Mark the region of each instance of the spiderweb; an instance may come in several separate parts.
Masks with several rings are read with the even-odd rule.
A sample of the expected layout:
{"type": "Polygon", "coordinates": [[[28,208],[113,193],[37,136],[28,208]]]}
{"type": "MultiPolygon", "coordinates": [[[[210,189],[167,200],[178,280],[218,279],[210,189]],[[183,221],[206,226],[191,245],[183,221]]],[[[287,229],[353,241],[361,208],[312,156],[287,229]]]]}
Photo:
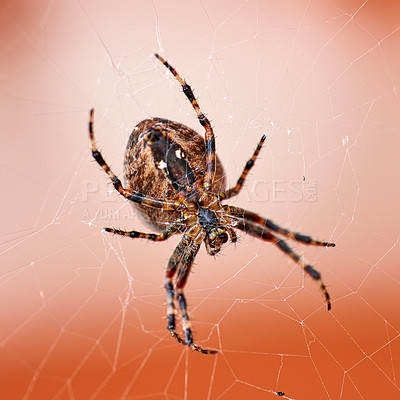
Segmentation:
{"type": "Polygon", "coordinates": [[[399,150],[400,8],[398,1],[316,0],[289,2],[258,1],[124,2],[57,2],[46,0],[39,2],[1,2],[1,63],[2,187],[0,377],[2,398],[13,399],[353,399],[400,398],[400,314],[399,229],[400,223],[397,155],[399,150]],[[215,260],[200,250],[186,290],[196,340],[202,346],[220,350],[217,356],[195,354],[169,337],[165,318],[164,267],[179,237],[157,244],[117,238],[100,231],[104,226],[148,231],[138,214],[114,192],[105,175],[91,159],[87,131],[88,109],[96,107],[95,126],[98,144],[115,173],[121,174],[125,146],[132,126],[146,117],[159,116],[176,120],[202,132],[195,115],[177,83],[151,55],[157,50],[187,79],[216,130],[218,153],[224,163],[229,183],[233,185],[263,132],[268,139],[241,195],[229,202],[259,213],[286,227],[338,244],[335,249],[322,249],[293,244],[322,274],[334,302],[329,313],[318,286],[274,246],[242,234],[238,245],[227,245],[215,260]]]}

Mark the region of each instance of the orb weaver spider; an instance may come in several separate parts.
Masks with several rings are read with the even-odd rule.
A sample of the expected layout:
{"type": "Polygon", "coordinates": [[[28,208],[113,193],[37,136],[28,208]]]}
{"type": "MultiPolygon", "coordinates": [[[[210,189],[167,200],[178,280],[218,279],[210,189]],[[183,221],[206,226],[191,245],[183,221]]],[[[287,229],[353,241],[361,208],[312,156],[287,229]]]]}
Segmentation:
{"type": "Polygon", "coordinates": [[[206,354],[216,354],[216,350],[205,349],[194,342],[184,290],[193,262],[203,242],[209,255],[215,255],[228,240],[237,241],[236,229],[273,244],[290,257],[312,278],[318,282],[323,293],[329,310],[331,306],[331,300],[320,273],[291,249],[283,237],[310,245],[333,247],[334,243],[315,240],[310,236],[294,232],[281,227],[272,221],[248,210],[222,203],[239,193],[261,149],[266,137],[262,136],[253,154],[246,164],[235,186],[226,190],[224,169],[216,154],[214,133],[209,120],[201,110],[191,88],[165,59],[156,53],[156,58],[168,69],[181,85],[182,89],[195,111],[198,119],[205,131],[205,140],[194,130],[177,122],[161,118],[154,118],[143,120],[133,129],[127,145],[125,160],[125,176],[127,184],[126,189],[105,161],[96,144],[93,127],[94,110],[90,110],[89,133],[93,157],[109,177],[115,189],[124,197],[137,207],[146,220],[159,233],[145,233],[137,231],[124,231],[112,228],[103,228],[107,232],[133,238],[141,238],[157,242],[166,240],[174,234],[184,234],[170,257],[166,270],[165,283],[168,305],[167,309],[168,329],[173,337],[180,343],[188,346],[195,351],[206,354]],[[177,302],[181,314],[184,338],[177,332],[175,318],[177,302]]]}

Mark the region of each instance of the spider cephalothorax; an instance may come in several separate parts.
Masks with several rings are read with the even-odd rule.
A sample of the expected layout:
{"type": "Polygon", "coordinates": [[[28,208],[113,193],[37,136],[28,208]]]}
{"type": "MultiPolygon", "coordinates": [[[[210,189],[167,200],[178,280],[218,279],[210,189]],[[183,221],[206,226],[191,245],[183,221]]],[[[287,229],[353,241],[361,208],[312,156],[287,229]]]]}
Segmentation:
{"type": "Polygon", "coordinates": [[[189,85],[183,80],[172,66],[156,53],[157,57],[181,84],[183,91],[195,110],[199,121],[205,130],[205,139],[188,127],[176,122],[160,118],[154,118],[143,120],[133,129],[127,145],[125,160],[126,189],[111,170],[97,148],[94,136],[93,125],[94,110],[90,111],[89,130],[93,157],[109,176],[116,190],[138,208],[148,224],[160,233],[146,233],[135,231],[123,231],[105,227],[105,231],[133,238],[143,238],[154,241],[162,241],[177,233],[184,234],[173,252],[167,265],[165,283],[168,305],[167,311],[168,329],[178,341],[201,353],[210,354],[217,351],[204,349],[194,343],[183,289],[185,285],[195,258],[203,241],[208,254],[215,255],[229,239],[234,243],[238,240],[234,229],[238,229],[265,241],[270,241],[302,267],[304,271],[319,283],[325,297],[329,310],[331,306],[330,297],[318,271],[306,262],[289,247],[282,237],[286,237],[306,244],[334,247],[333,243],[318,241],[306,235],[290,231],[248,210],[223,204],[222,202],[238,194],[265,141],[265,135],[263,135],[234,187],[226,189],[224,168],[215,152],[215,137],[209,121],[202,112],[189,85]],[[177,333],[175,319],[176,301],[181,311],[184,339],[177,333]]]}
{"type": "Polygon", "coordinates": [[[203,238],[206,248],[208,254],[213,255],[217,254],[221,249],[221,245],[227,242],[230,236],[232,242],[237,242],[237,237],[233,228],[237,224],[232,218],[228,216],[219,201],[215,196],[203,196],[208,200],[197,203],[197,224],[202,231],[201,236],[203,238]]]}

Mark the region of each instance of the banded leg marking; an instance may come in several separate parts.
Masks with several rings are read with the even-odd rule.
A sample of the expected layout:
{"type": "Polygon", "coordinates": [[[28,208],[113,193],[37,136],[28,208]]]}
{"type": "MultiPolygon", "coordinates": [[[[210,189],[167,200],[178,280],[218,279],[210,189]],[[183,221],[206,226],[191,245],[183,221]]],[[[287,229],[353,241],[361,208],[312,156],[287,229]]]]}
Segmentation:
{"type": "Polygon", "coordinates": [[[207,192],[211,190],[216,168],[215,141],[215,137],[210,122],[201,110],[190,86],[186,82],[178,73],[163,57],[156,53],[154,55],[172,74],[178,81],[182,87],[184,93],[190,102],[196,113],[200,124],[205,128],[206,160],[206,164],[207,168],[204,180],[204,188],[207,192]]]}
{"type": "Polygon", "coordinates": [[[319,282],[321,289],[324,294],[327,305],[328,311],[331,309],[331,300],[327,288],[322,279],[320,273],[309,264],[304,261],[287,243],[268,230],[261,226],[246,222],[242,220],[239,220],[237,225],[238,229],[242,230],[247,233],[258,238],[268,241],[270,241],[278,247],[282,251],[295,261],[305,272],[315,280],[319,282]]]}
{"type": "Polygon", "coordinates": [[[285,228],[281,227],[272,221],[264,218],[252,212],[239,207],[224,205],[224,208],[231,216],[235,216],[242,219],[272,231],[274,231],[290,239],[304,243],[308,245],[314,245],[328,247],[335,247],[335,243],[316,240],[310,236],[302,234],[297,232],[293,232],[285,228]]]}
{"type": "Polygon", "coordinates": [[[185,343],[193,350],[199,352],[203,354],[216,354],[219,352],[216,350],[205,349],[193,342],[193,338],[190,321],[187,309],[187,305],[185,296],[182,289],[177,292],[178,296],[178,300],[181,311],[182,317],[182,322],[183,328],[185,335],[185,343]]]}
{"type": "Polygon", "coordinates": [[[171,336],[177,340],[180,344],[185,344],[185,340],[180,337],[176,330],[176,318],[175,320],[176,309],[174,300],[175,296],[174,292],[173,279],[184,254],[185,248],[191,244],[192,239],[188,236],[185,233],[178,243],[173,252],[169,260],[168,265],[166,271],[165,284],[165,288],[167,292],[167,315],[168,323],[167,328],[171,334],[171,336]]]}
{"type": "Polygon", "coordinates": [[[167,309],[168,329],[173,337],[180,343],[188,346],[193,350],[205,354],[214,354],[218,351],[205,349],[193,342],[193,338],[186,300],[183,291],[185,285],[193,262],[200,248],[199,244],[194,243],[193,239],[186,234],[184,235],[176,247],[169,261],[166,273],[165,286],[167,293],[167,309]],[[182,319],[182,324],[184,335],[184,339],[176,332],[176,322],[175,313],[176,315],[175,298],[178,302],[182,319]],[[177,274],[176,283],[176,294],[174,290],[173,277],[177,274]]]}
{"type": "Polygon", "coordinates": [[[319,282],[321,289],[324,294],[326,300],[327,306],[328,311],[331,310],[331,301],[330,296],[324,283],[321,277],[321,274],[309,264],[308,264],[296,253],[290,248],[284,240],[276,237],[273,239],[273,243],[276,245],[285,253],[290,257],[303,268],[305,272],[315,280],[319,282]]]}
{"type": "Polygon", "coordinates": [[[99,164],[109,177],[115,189],[124,197],[129,200],[142,205],[154,208],[169,210],[185,209],[185,205],[178,201],[173,201],[159,200],[146,196],[142,194],[125,189],[119,179],[113,172],[104,159],[97,147],[94,132],[94,109],[91,108],[89,118],[89,135],[91,143],[92,155],[95,160],[99,164]]]}
{"type": "Polygon", "coordinates": [[[257,157],[267,136],[263,135],[256,148],[251,158],[247,162],[235,186],[219,194],[220,200],[224,199],[228,199],[232,197],[237,195],[240,191],[244,183],[246,178],[254,164],[257,157]]]}
{"type": "Polygon", "coordinates": [[[103,227],[104,231],[119,235],[128,237],[133,238],[140,238],[158,242],[159,241],[165,241],[175,233],[179,231],[179,225],[172,225],[171,227],[159,233],[146,233],[133,230],[134,231],[125,231],[117,229],[111,228],[104,228],[103,227]]]}

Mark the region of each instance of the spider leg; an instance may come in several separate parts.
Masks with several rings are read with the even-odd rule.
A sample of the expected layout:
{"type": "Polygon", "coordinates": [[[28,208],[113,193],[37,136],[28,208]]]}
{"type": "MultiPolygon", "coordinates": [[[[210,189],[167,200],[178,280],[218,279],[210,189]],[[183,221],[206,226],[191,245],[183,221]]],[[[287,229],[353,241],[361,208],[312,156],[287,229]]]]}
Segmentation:
{"type": "Polygon", "coordinates": [[[224,209],[228,212],[229,215],[237,217],[245,220],[262,227],[276,232],[293,240],[295,240],[309,245],[313,245],[329,247],[335,247],[335,243],[320,241],[312,238],[312,237],[297,232],[293,232],[285,228],[281,227],[269,219],[265,219],[257,214],[242,208],[224,205],[224,209]]]}
{"type": "Polygon", "coordinates": [[[228,199],[237,195],[240,191],[248,174],[253,166],[258,155],[267,136],[263,135],[256,148],[251,158],[247,162],[235,186],[219,194],[219,200],[228,199]]]}
{"type": "MultiPolygon", "coordinates": [[[[167,293],[167,299],[168,307],[167,311],[168,325],[168,329],[173,337],[181,344],[188,345],[191,349],[204,354],[214,354],[218,351],[212,350],[204,349],[193,342],[193,338],[186,300],[183,290],[192,266],[194,260],[200,248],[200,244],[195,243],[191,237],[185,233],[176,247],[171,257],[166,271],[165,286],[167,293]],[[175,295],[173,278],[177,272],[176,285],[176,296],[182,316],[182,322],[185,339],[182,339],[176,330],[175,311],[175,305],[174,301],[175,295]]],[[[188,234],[192,234],[189,229],[188,234]]]]}
{"type": "Polygon", "coordinates": [[[270,231],[259,225],[256,225],[250,222],[242,220],[238,220],[237,228],[251,235],[263,240],[272,242],[274,244],[282,251],[290,257],[303,268],[304,271],[315,280],[319,282],[321,289],[324,294],[326,300],[328,311],[331,309],[331,301],[330,296],[327,290],[326,286],[322,280],[320,272],[315,269],[309,264],[305,261],[295,252],[289,246],[285,241],[274,234],[270,231]]]}
{"type": "Polygon", "coordinates": [[[215,173],[216,167],[215,139],[211,123],[201,110],[191,88],[186,82],[168,62],[164,58],[157,54],[153,54],[173,75],[177,79],[181,85],[184,93],[190,102],[196,113],[200,124],[204,127],[205,131],[206,155],[206,164],[207,168],[204,180],[204,187],[205,191],[211,191],[215,173]]]}
{"type": "Polygon", "coordinates": [[[107,174],[111,180],[114,187],[122,196],[131,201],[146,206],[166,210],[176,210],[179,208],[185,208],[185,205],[178,201],[174,201],[158,200],[147,196],[140,193],[131,191],[124,188],[120,180],[113,172],[105,161],[96,144],[93,127],[94,123],[94,109],[91,109],[89,119],[89,135],[91,142],[92,154],[94,158],[107,174]]]}
{"type": "Polygon", "coordinates": [[[232,243],[236,243],[238,239],[236,232],[231,228],[228,225],[226,228],[229,235],[232,243]]]}
{"type": "Polygon", "coordinates": [[[164,286],[166,290],[167,294],[167,315],[168,323],[167,327],[173,337],[181,344],[185,344],[185,342],[179,335],[176,331],[176,322],[175,318],[176,310],[174,300],[175,296],[173,282],[173,278],[176,273],[177,268],[180,263],[186,247],[191,244],[191,238],[184,234],[178,244],[175,248],[170,258],[166,271],[165,282],[164,286]]]}
{"type": "Polygon", "coordinates": [[[178,224],[173,224],[165,230],[159,233],[147,233],[136,231],[125,231],[112,228],[104,228],[103,227],[104,231],[132,238],[138,238],[147,239],[153,241],[164,241],[166,240],[175,233],[179,231],[180,227],[178,224]]]}

